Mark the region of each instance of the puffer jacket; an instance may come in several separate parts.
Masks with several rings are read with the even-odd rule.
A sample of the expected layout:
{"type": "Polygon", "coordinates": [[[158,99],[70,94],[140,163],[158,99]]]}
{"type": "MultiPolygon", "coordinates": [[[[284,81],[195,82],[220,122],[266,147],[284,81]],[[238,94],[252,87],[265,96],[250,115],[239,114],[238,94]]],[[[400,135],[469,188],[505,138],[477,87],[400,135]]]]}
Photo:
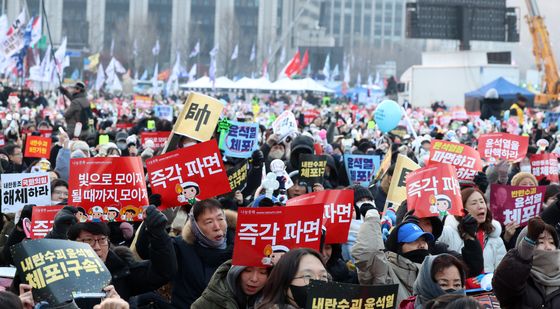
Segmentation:
{"type": "MultiPolygon", "coordinates": [[[[500,224],[493,219],[492,224],[494,227],[494,231],[489,234],[485,234],[484,239],[483,253],[484,265],[484,273],[494,272],[494,271],[506,253],[504,242],[500,237],[502,229],[500,224]]],[[[460,235],[458,228],[459,223],[454,216],[447,216],[445,220],[442,234],[438,240],[438,242],[448,245],[448,249],[457,252],[461,252],[464,246],[464,242],[460,235]]]]}
{"type": "Polygon", "coordinates": [[[232,267],[231,260],[227,261],[218,268],[212,277],[207,287],[202,294],[190,307],[194,309],[231,309],[248,308],[246,304],[240,305],[236,299],[237,279],[246,267],[232,267]]]}
{"type": "Polygon", "coordinates": [[[76,123],[81,121],[80,117],[82,110],[89,107],[89,103],[87,99],[87,95],[84,91],[76,94],[72,96],[70,106],[66,109],[64,113],[64,117],[66,121],[67,127],[67,131],[69,134],[73,134],[76,123]]]}
{"type": "MultiPolygon", "coordinates": [[[[376,285],[399,284],[397,299],[397,304],[408,297],[412,296],[414,282],[416,279],[421,265],[414,263],[408,259],[392,251],[385,251],[385,246],[383,242],[381,232],[380,217],[377,210],[373,209],[367,212],[359,231],[356,243],[352,248],[352,255],[355,260],[360,284],[366,285],[376,285]]],[[[398,226],[393,232],[398,233],[398,226]]]]}
{"type": "Polygon", "coordinates": [[[525,228],[521,235],[516,248],[509,251],[499,265],[494,273],[492,284],[495,294],[499,301],[502,308],[514,309],[545,308],[560,308],[560,288],[547,295],[546,295],[544,286],[538,283],[532,278],[531,273],[533,253],[536,247],[523,239],[526,234],[527,229],[525,228]]]}

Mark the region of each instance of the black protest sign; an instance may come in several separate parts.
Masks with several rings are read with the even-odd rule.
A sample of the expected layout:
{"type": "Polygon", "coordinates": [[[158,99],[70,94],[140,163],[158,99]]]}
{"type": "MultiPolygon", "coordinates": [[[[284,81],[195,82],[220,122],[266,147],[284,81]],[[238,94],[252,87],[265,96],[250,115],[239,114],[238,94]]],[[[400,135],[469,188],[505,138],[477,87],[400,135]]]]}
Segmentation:
{"type": "Polygon", "coordinates": [[[234,193],[238,190],[242,191],[245,187],[247,183],[248,171],[248,160],[244,160],[233,167],[227,170],[227,174],[232,193],[234,193]]]}
{"type": "Polygon", "coordinates": [[[377,286],[347,284],[343,283],[318,281],[312,280],[309,286],[306,308],[311,309],[343,308],[364,309],[369,308],[382,309],[391,309],[396,308],[397,304],[396,302],[398,290],[398,285],[375,285],[377,286]]]}
{"type": "Polygon", "coordinates": [[[25,241],[10,248],[16,266],[22,282],[31,285],[35,302],[46,301],[52,306],[63,304],[72,300],[74,293],[98,293],[111,282],[111,274],[91,246],[85,243],[66,240],[52,239],[40,239],[38,240],[25,241]]]}
{"type": "Polygon", "coordinates": [[[310,186],[316,183],[322,184],[326,166],[327,162],[327,156],[323,155],[301,154],[299,158],[300,160],[299,175],[301,180],[305,182],[310,186]]]}

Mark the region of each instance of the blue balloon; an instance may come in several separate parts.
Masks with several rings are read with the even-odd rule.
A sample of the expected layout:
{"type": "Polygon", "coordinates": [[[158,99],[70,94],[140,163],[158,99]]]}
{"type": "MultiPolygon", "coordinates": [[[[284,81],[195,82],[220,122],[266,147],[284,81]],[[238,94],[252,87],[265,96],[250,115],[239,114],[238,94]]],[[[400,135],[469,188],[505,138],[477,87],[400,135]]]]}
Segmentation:
{"type": "Polygon", "coordinates": [[[402,117],[402,109],[395,101],[389,100],[383,100],[377,107],[374,114],[374,118],[376,123],[379,129],[384,133],[388,132],[396,128],[402,117]]]}

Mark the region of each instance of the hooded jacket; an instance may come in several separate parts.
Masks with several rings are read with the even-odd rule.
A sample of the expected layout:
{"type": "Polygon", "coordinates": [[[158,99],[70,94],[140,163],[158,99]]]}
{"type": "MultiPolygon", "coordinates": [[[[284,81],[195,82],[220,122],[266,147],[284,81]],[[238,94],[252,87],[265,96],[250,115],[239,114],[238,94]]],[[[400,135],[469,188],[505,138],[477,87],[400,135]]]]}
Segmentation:
{"type": "Polygon", "coordinates": [[[343,261],[342,256],[342,251],[341,244],[331,244],[332,252],[330,257],[326,265],[327,270],[332,277],[333,281],[337,282],[358,284],[357,274],[355,270],[353,271],[348,268],[347,264],[343,261]]]}
{"type": "MultiPolygon", "coordinates": [[[[484,272],[489,273],[494,271],[506,253],[504,242],[500,236],[502,230],[501,226],[497,221],[493,220],[492,223],[494,230],[492,233],[484,235],[483,257],[484,261],[484,272]]],[[[461,252],[465,244],[459,233],[458,228],[459,223],[454,216],[447,216],[445,220],[444,226],[442,234],[438,240],[440,242],[448,245],[449,250],[461,252]]]]}
{"type": "MultiPolygon", "coordinates": [[[[525,309],[534,308],[560,308],[560,288],[546,296],[545,287],[534,280],[531,274],[531,270],[533,265],[533,256],[536,246],[524,240],[527,233],[527,228],[524,228],[520,233],[516,248],[509,251],[505,256],[494,273],[492,284],[494,292],[503,308],[521,308],[525,309]]],[[[558,244],[557,235],[554,243],[558,244]]],[[[560,266],[560,260],[557,266],[560,266]]]]}
{"type": "MultiPolygon", "coordinates": [[[[408,297],[412,296],[414,282],[418,274],[421,264],[417,264],[391,250],[397,247],[399,244],[387,243],[387,252],[382,240],[380,218],[379,213],[374,209],[367,212],[359,231],[356,243],[352,248],[352,255],[355,260],[360,284],[365,285],[376,285],[399,284],[397,299],[397,304],[408,297]]],[[[399,225],[391,233],[398,233],[399,225]]],[[[396,241],[396,237],[392,238],[396,241]]]]}
{"type": "MultiPolygon", "coordinates": [[[[447,293],[433,280],[431,275],[433,263],[438,256],[436,255],[434,256],[427,256],[422,264],[422,268],[414,284],[413,288],[416,299],[414,307],[417,309],[422,308],[425,303],[447,293]]],[[[457,294],[465,295],[465,290],[458,290],[452,293],[457,294]]]]}
{"type": "Polygon", "coordinates": [[[81,115],[81,111],[86,108],[89,108],[89,101],[88,103],[86,91],[74,94],[71,99],[71,103],[64,113],[64,117],[66,121],[67,127],[67,131],[69,134],[73,134],[76,123],[81,121],[80,117],[81,115]]]}
{"type": "Polygon", "coordinates": [[[299,135],[292,141],[291,146],[289,161],[289,165],[287,166],[287,170],[290,171],[299,170],[300,164],[300,160],[299,158],[300,154],[314,154],[314,141],[311,137],[304,135],[299,135]]]}
{"type": "Polygon", "coordinates": [[[237,213],[233,211],[225,210],[226,218],[228,226],[227,235],[227,247],[224,249],[206,248],[200,245],[196,240],[191,228],[191,222],[187,221],[181,235],[173,238],[173,242],[177,256],[178,270],[173,279],[172,304],[177,308],[190,308],[192,304],[200,297],[208,285],[213,275],[216,271],[223,263],[232,258],[233,250],[233,245],[237,220],[237,213]]]}
{"type": "Polygon", "coordinates": [[[252,308],[252,306],[248,306],[249,299],[242,291],[237,282],[240,275],[245,269],[247,267],[241,266],[232,266],[231,259],[222,264],[216,271],[212,277],[208,285],[202,294],[190,307],[194,309],[239,309],[252,308]]]}

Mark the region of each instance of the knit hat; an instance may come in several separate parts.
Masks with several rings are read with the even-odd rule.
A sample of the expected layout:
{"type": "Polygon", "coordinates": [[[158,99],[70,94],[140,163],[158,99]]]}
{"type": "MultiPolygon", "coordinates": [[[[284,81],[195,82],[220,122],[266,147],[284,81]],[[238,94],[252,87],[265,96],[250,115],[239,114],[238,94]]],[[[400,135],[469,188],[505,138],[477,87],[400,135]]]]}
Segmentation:
{"type": "Polygon", "coordinates": [[[374,200],[374,198],[371,192],[366,188],[360,185],[356,185],[353,189],[354,189],[354,204],[357,204],[357,202],[364,198],[368,198],[370,200],[374,200]]]}
{"type": "Polygon", "coordinates": [[[528,178],[533,182],[534,186],[538,186],[538,182],[535,176],[530,173],[526,172],[520,172],[516,174],[512,177],[511,184],[513,186],[517,186],[521,183],[523,179],[528,178]]]}

